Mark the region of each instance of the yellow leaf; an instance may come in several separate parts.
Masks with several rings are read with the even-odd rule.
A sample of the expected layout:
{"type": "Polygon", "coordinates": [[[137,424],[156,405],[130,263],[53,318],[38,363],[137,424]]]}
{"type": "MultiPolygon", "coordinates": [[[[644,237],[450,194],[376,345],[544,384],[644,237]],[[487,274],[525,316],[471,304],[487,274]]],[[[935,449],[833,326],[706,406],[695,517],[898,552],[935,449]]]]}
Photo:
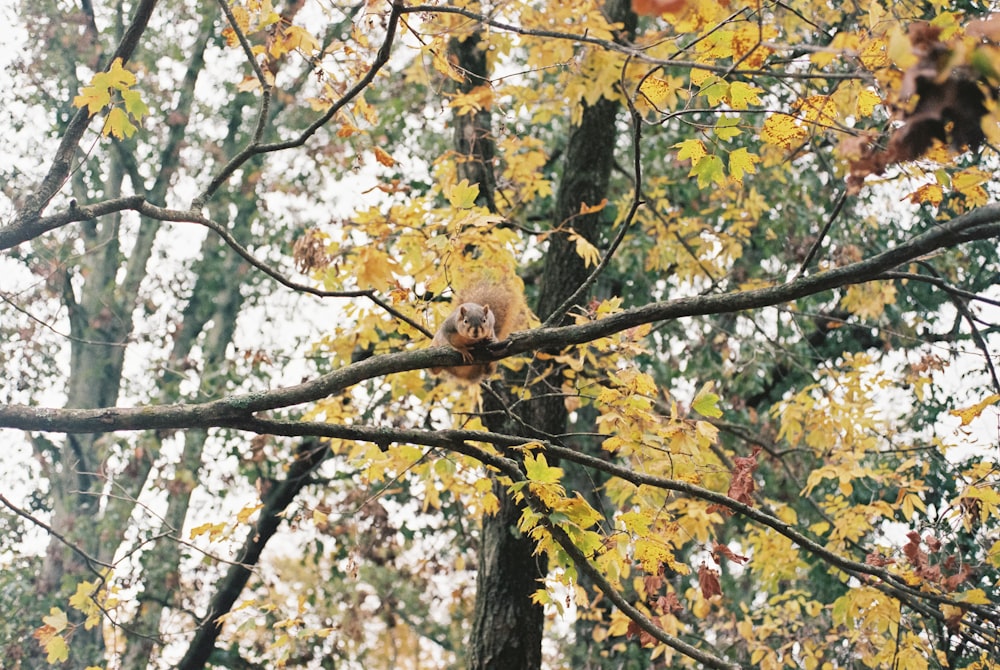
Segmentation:
{"type": "Polygon", "coordinates": [[[271,46],[270,51],[272,56],[277,57],[294,50],[298,50],[308,55],[319,50],[319,42],[314,36],[302,27],[293,25],[289,25],[281,32],[280,39],[274,40],[271,46]]]}
{"type": "Polygon", "coordinates": [[[720,117],[714,129],[715,136],[722,140],[727,140],[737,136],[743,131],[738,127],[740,120],[738,117],[720,117]]]}
{"type": "Polygon", "coordinates": [[[761,130],[760,138],[766,143],[786,149],[793,149],[804,140],[807,135],[806,131],[797,121],[794,117],[786,114],[773,114],[766,119],[761,130]]]}
{"type": "Polygon", "coordinates": [[[239,523],[248,523],[251,516],[263,507],[263,504],[258,504],[245,507],[237,513],[237,519],[239,523]]]}
{"type": "Polygon", "coordinates": [[[221,534],[225,527],[225,524],[218,524],[207,523],[191,528],[190,537],[192,539],[204,534],[209,534],[209,538],[212,540],[216,539],[221,534]]]}
{"type": "Polygon", "coordinates": [[[582,236],[574,232],[569,232],[570,239],[575,242],[576,250],[577,254],[584,260],[586,267],[595,266],[600,262],[600,253],[598,249],[582,236]]]}
{"type": "Polygon", "coordinates": [[[956,191],[968,197],[971,196],[978,199],[982,189],[978,187],[992,179],[992,175],[984,170],[973,168],[968,168],[954,175],[951,180],[952,186],[956,191]]]}
{"type": "Polygon", "coordinates": [[[849,286],[841,302],[842,307],[852,313],[864,319],[878,320],[884,313],[886,305],[895,303],[897,292],[893,282],[871,282],[849,286]]]}
{"type": "Polygon", "coordinates": [[[909,37],[902,27],[897,24],[891,31],[888,37],[887,52],[888,57],[900,68],[898,69],[905,71],[917,64],[919,59],[914,53],[912,44],[909,37]]]}
{"type": "Polygon", "coordinates": [[[743,175],[748,173],[753,175],[757,173],[756,165],[760,160],[757,155],[749,153],[745,147],[742,147],[729,153],[729,172],[732,179],[740,184],[743,184],[743,175]]]}
{"type": "Polygon", "coordinates": [[[67,627],[68,622],[66,613],[59,608],[53,606],[50,610],[50,615],[42,617],[43,622],[48,626],[52,628],[55,633],[61,632],[63,630],[67,627]]]}
{"type": "Polygon", "coordinates": [[[533,483],[559,483],[563,475],[563,470],[558,467],[550,467],[548,464],[544,454],[540,453],[535,457],[530,452],[526,452],[524,461],[526,474],[533,483]]]}
{"type": "Polygon", "coordinates": [[[763,90],[755,86],[740,81],[736,81],[729,84],[728,100],[733,109],[741,110],[746,109],[752,104],[760,104],[759,94],[763,92],[763,90]]]}
{"type": "Polygon", "coordinates": [[[78,584],[76,591],[69,599],[70,606],[79,611],[86,614],[96,608],[93,598],[97,589],[96,585],[91,582],[85,581],[78,584]]]}
{"type": "Polygon", "coordinates": [[[701,88],[697,94],[707,97],[709,104],[714,107],[718,105],[723,99],[727,97],[729,90],[729,84],[724,80],[712,74],[701,84],[701,88]]]}
{"type": "Polygon", "coordinates": [[[644,571],[651,574],[658,574],[661,564],[672,564],[674,561],[674,555],[669,546],[655,538],[649,537],[640,537],[635,541],[634,559],[640,563],[644,571]]]}
{"type": "Polygon", "coordinates": [[[1000,540],[997,540],[990,548],[987,555],[988,557],[987,559],[990,564],[996,567],[1000,568],[1000,540]]]}
{"type": "MultiPolygon", "coordinates": [[[[243,6],[236,4],[232,4],[230,8],[237,27],[244,35],[248,32],[250,23],[249,14],[243,6]]],[[[223,29],[222,34],[226,41],[227,46],[234,47],[239,44],[239,39],[237,34],[232,26],[228,25],[223,29]]]]}
{"type": "Polygon", "coordinates": [[[118,139],[130,138],[137,130],[136,126],[131,123],[125,111],[121,108],[116,106],[112,108],[109,112],[101,133],[105,136],[111,135],[118,139]]]}
{"type": "Polygon", "coordinates": [[[952,594],[953,599],[962,602],[974,605],[987,605],[991,603],[990,599],[985,593],[983,589],[976,588],[963,592],[952,594]]]}
{"type": "Polygon", "coordinates": [[[126,111],[137,121],[141,121],[142,117],[149,113],[148,107],[141,98],[141,93],[128,89],[121,91],[121,95],[124,102],[126,111]]]}
{"type": "Polygon", "coordinates": [[[456,208],[461,209],[468,209],[474,206],[479,194],[480,189],[478,184],[470,184],[466,178],[457,184],[445,189],[445,195],[451,205],[456,208]]]}
{"type": "Polygon", "coordinates": [[[870,116],[876,106],[882,102],[880,96],[871,89],[862,89],[858,95],[855,106],[856,111],[859,116],[870,116]]]}
{"type": "Polygon", "coordinates": [[[106,73],[95,75],[94,80],[95,85],[99,83],[108,87],[121,90],[130,87],[136,83],[136,79],[134,74],[124,68],[122,59],[119,57],[114,60],[106,73]]]}
{"type": "Polygon", "coordinates": [[[63,637],[56,635],[51,638],[45,645],[45,649],[47,654],[47,661],[50,665],[64,662],[68,660],[69,650],[67,645],[63,637]]]}
{"type": "Polygon", "coordinates": [[[725,185],[725,175],[721,158],[715,155],[706,155],[697,160],[694,164],[688,176],[697,176],[698,180],[698,187],[703,189],[714,183],[720,186],[725,185]]]}
{"type": "Polygon", "coordinates": [[[976,418],[981,415],[986,408],[1000,401],[1000,394],[993,394],[973,406],[961,409],[951,410],[949,414],[961,418],[962,422],[961,426],[966,426],[976,418]]]}
{"type": "Polygon", "coordinates": [[[484,494],[480,500],[483,510],[483,512],[489,515],[495,515],[499,510],[499,499],[494,493],[490,492],[484,494]]]}
{"type": "Polygon", "coordinates": [[[702,140],[690,139],[673,145],[672,148],[678,148],[677,159],[682,160],[690,159],[693,164],[703,157],[708,154],[702,140]]]}
{"type": "Polygon", "coordinates": [[[652,106],[658,110],[662,110],[666,108],[668,101],[675,100],[676,96],[674,90],[669,81],[655,77],[647,77],[639,87],[639,91],[652,106]]]}
{"type": "Polygon", "coordinates": [[[923,184],[908,196],[911,203],[918,204],[926,203],[937,207],[943,200],[943,191],[940,185],[936,184],[923,184]]]}
{"type": "Polygon", "coordinates": [[[111,96],[107,87],[100,88],[93,86],[86,86],[81,89],[80,94],[74,97],[73,104],[76,107],[87,107],[89,116],[93,116],[105,106],[110,103],[111,96]]]}

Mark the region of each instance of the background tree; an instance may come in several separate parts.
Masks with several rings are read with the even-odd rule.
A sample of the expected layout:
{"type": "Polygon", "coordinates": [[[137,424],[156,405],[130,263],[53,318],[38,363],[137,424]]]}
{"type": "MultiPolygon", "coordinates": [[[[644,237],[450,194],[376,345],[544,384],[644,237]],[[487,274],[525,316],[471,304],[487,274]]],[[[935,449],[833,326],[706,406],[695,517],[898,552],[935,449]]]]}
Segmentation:
{"type": "Polygon", "coordinates": [[[0,417],[12,455],[4,498],[4,657],[24,668],[67,661],[78,667],[538,667],[544,663],[577,667],[995,667],[997,654],[997,435],[982,437],[1000,390],[992,359],[1000,207],[993,205],[999,24],[980,7],[717,2],[291,3],[184,4],[164,0],[102,6],[34,3],[17,11],[33,34],[8,76],[15,99],[2,142],[14,161],[4,167],[2,360],[8,377],[0,417]],[[458,362],[458,353],[426,347],[457,286],[516,274],[539,321],[484,357],[502,358],[503,375],[478,389],[428,376],[425,367],[458,362]]]}

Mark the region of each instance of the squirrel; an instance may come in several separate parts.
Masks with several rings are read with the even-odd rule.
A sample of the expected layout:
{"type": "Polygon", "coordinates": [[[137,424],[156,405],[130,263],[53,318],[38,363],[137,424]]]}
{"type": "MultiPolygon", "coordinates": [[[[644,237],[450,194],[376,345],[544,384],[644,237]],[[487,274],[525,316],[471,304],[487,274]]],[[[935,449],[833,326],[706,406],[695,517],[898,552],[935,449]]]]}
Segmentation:
{"type": "MultiPolygon", "coordinates": [[[[482,344],[488,344],[505,340],[515,328],[522,326],[525,318],[526,306],[523,292],[510,281],[495,282],[481,280],[457,293],[454,302],[458,305],[444,321],[434,335],[432,346],[450,346],[461,353],[464,361],[470,363],[474,360],[469,348],[482,344]]],[[[476,383],[495,372],[497,365],[495,361],[442,368],[430,368],[431,373],[438,374],[443,371],[463,382],[476,383]]]]}

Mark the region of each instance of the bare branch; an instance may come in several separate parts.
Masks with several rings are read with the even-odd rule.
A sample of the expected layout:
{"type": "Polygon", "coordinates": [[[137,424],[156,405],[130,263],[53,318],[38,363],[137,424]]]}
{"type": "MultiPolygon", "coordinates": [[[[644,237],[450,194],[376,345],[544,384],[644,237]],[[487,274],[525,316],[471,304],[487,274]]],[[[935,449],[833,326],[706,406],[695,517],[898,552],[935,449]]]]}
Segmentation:
{"type": "Polygon", "coordinates": [[[104,577],[97,566],[104,568],[112,568],[113,566],[98,559],[91,556],[78,546],[70,541],[63,535],[46,523],[10,502],[4,495],[0,494],[0,504],[2,504],[19,516],[24,518],[33,524],[42,529],[67,547],[82,558],[87,566],[93,573],[99,577],[104,577]]]}
{"type": "Polygon", "coordinates": [[[383,66],[387,63],[396,34],[399,18],[404,9],[400,0],[394,0],[387,23],[386,35],[374,61],[363,77],[356,83],[319,118],[295,138],[291,140],[260,145],[258,137],[231,160],[212,181],[192,205],[192,209],[199,209],[230,176],[244,163],[253,156],[301,146],[353,99],[357,97],[374,79],[383,66]]]}

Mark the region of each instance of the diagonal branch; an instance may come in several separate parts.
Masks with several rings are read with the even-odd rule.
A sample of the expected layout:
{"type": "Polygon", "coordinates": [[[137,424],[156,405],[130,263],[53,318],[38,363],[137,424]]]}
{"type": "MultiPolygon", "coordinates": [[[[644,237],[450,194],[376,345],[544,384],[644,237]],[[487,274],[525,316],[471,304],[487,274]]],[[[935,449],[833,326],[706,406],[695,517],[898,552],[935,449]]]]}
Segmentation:
{"type": "Polygon", "coordinates": [[[401,0],[394,0],[387,22],[385,38],[366,74],[360,79],[320,117],[295,138],[290,140],[265,144],[260,144],[260,137],[255,136],[251,143],[235,156],[230,161],[211,182],[192,204],[192,209],[199,209],[232,174],[249,159],[258,154],[273,152],[301,146],[353,99],[357,97],[375,78],[388,61],[396,34],[399,18],[404,9],[401,0]]]}
{"type": "Polygon", "coordinates": [[[204,616],[183,658],[175,667],[179,670],[193,670],[203,668],[215,647],[215,643],[222,630],[222,623],[218,618],[230,611],[245,586],[267,543],[276,533],[282,520],[282,513],[298,494],[311,480],[309,476],[329,455],[329,449],[318,441],[304,441],[300,446],[297,459],[293,462],[285,479],[275,485],[263,498],[258,520],[248,534],[243,546],[226,574],[215,586],[215,591],[204,616]]]}
{"type": "MultiPolygon", "coordinates": [[[[37,229],[40,214],[63,185],[70,171],[72,162],[84,133],[89,125],[91,117],[86,108],[80,108],[70,121],[57,149],[50,168],[37,190],[26,197],[24,206],[13,223],[0,230],[0,248],[6,248],[1,241],[7,237],[18,238],[22,241],[35,237],[45,231],[37,229]]],[[[136,8],[133,18],[115,52],[112,56],[112,61],[118,57],[127,62],[136,49],[140,38],[147,26],[157,0],[142,0],[136,8]]]]}

